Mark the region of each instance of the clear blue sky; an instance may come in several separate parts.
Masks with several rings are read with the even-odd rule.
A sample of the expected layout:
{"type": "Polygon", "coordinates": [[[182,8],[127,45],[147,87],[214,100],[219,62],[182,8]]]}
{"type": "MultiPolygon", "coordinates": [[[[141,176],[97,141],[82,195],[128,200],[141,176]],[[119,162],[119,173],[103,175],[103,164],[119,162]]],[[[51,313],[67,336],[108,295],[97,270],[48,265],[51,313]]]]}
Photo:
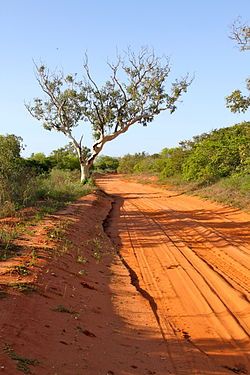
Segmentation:
{"type": "MultiPolygon", "coordinates": [[[[22,0],[1,0],[0,5],[0,29],[1,45],[0,96],[1,110],[0,133],[21,135],[27,146],[24,155],[28,156],[33,152],[44,152],[48,155],[52,150],[63,146],[68,142],[62,135],[44,130],[39,122],[31,117],[24,107],[24,101],[29,101],[41,93],[34,76],[33,60],[45,62],[51,68],[60,67],[67,73],[81,72],[84,53],[88,52],[90,65],[97,80],[105,80],[107,76],[106,60],[116,55],[116,50],[123,50],[130,46],[135,50],[146,45],[155,49],[156,54],[170,56],[172,65],[171,80],[188,72],[195,73],[195,79],[175,114],[163,113],[146,128],[139,125],[105,146],[103,154],[116,155],[145,151],[151,153],[158,152],[164,147],[176,146],[180,141],[201,133],[249,119],[249,113],[239,115],[230,113],[225,107],[225,97],[235,88],[245,89],[245,80],[249,73],[249,65],[250,54],[240,52],[228,37],[231,23],[240,15],[244,21],[250,21],[250,0],[244,0],[113,0],[22,0]]],[[[89,146],[91,141],[88,134],[86,140],[89,146]]]]}

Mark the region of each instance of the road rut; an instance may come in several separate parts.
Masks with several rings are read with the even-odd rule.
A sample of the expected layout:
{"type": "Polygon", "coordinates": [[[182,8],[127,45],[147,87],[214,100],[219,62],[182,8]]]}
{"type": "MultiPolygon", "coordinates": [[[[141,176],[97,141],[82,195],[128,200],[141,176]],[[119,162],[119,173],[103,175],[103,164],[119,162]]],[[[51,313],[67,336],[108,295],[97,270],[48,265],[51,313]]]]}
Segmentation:
{"type": "Polygon", "coordinates": [[[119,248],[119,253],[130,273],[132,283],[148,302],[148,308],[153,310],[165,348],[165,352],[169,365],[169,373],[178,375],[197,374],[250,374],[250,342],[249,338],[250,316],[249,302],[250,296],[249,258],[250,252],[250,215],[233,208],[223,206],[196,198],[150,186],[126,181],[119,176],[108,176],[97,180],[98,185],[107,193],[113,196],[116,203],[108,224],[107,231],[119,248]]]}

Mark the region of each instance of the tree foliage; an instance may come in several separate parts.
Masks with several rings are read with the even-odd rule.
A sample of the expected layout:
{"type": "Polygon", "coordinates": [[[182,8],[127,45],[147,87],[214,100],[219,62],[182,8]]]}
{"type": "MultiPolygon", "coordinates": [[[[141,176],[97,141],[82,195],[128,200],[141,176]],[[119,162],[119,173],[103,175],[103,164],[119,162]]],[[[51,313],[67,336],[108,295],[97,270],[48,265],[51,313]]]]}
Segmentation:
{"type": "Polygon", "coordinates": [[[8,135],[6,136],[0,135],[0,174],[1,178],[9,178],[13,172],[13,170],[18,168],[19,165],[21,160],[20,153],[22,149],[22,138],[14,135],[8,135]]]}
{"type": "Polygon", "coordinates": [[[127,155],[120,159],[118,171],[124,173],[128,173],[145,172],[143,173],[157,172],[162,179],[177,176],[186,181],[192,181],[201,184],[213,183],[221,178],[229,176],[233,174],[246,174],[250,173],[250,122],[245,122],[234,126],[212,131],[211,133],[205,133],[194,137],[190,140],[181,142],[179,147],[163,149],[157,157],[153,157],[144,153],[143,154],[127,155]]]}
{"type": "Polygon", "coordinates": [[[16,206],[26,204],[30,200],[33,182],[33,175],[31,170],[27,166],[25,161],[20,154],[23,147],[22,142],[22,138],[14,135],[0,135],[0,216],[4,209],[11,211],[16,206]]]}
{"type": "Polygon", "coordinates": [[[95,170],[99,171],[112,172],[116,172],[119,165],[119,159],[120,158],[103,155],[97,157],[95,162],[94,165],[95,170]]]}
{"type": "Polygon", "coordinates": [[[79,169],[80,165],[79,163],[79,159],[74,148],[70,142],[69,144],[63,147],[53,151],[52,152],[49,157],[48,157],[51,164],[54,168],[68,170],[74,170],[79,169]]]}
{"type": "Polygon", "coordinates": [[[162,150],[161,154],[164,159],[164,166],[162,170],[161,171],[161,177],[164,178],[171,177],[177,175],[181,175],[182,171],[182,167],[184,162],[188,155],[189,151],[182,147],[176,147],[174,148],[166,148],[162,150]]]}
{"type": "Polygon", "coordinates": [[[45,154],[41,152],[37,152],[39,153],[32,153],[32,154],[29,158],[25,160],[27,166],[31,168],[34,172],[37,175],[45,173],[47,173],[51,170],[52,166],[51,160],[45,154]]]}
{"type": "Polygon", "coordinates": [[[96,83],[91,74],[87,57],[84,64],[84,76],[80,81],[77,75],[65,75],[61,72],[52,72],[44,65],[36,66],[36,77],[41,89],[46,95],[46,99],[35,98],[33,104],[26,105],[31,115],[42,122],[45,129],[59,131],[66,135],[70,140],[75,148],[81,165],[82,179],[88,176],[88,172],[95,159],[107,142],[111,141],[128,130],[132,125],[139,124],[146,125],[153,121],[154,117],[163,111],[168,110],[172,113],[176,110],[178,100],[187,89],[191,82],[187,76],[173,82],[168,91],[166,85],[170,70],[170,61],[157,58],[154,53],[146,48],[142,48],[137,55],[129,49],[123,57],[118,57],[116,63],[108,63],[110,71],[109,79],[101,86],[96,83]],[[91,125],[94,142],[90,151],[83,145],[83,135],[78,141],[72,131],[81,123],[91,125]]]}
{"type": "Polygon", "coordinates": [[[142,162],[147,156],[145,152],[141,152],[143,153],[137,153],[133,155],[129,154],[124,155],[119,161],[119,163],[118,172],[121,173],[130,174],[135,172],[135,169],[138,164],[139,166],[141,161],[142,162]]]}
{"type": "MultiPolygon", "coordinates": [[[[236,42],[241,51],[245,51],[250,50],[250,26],[247,24],[243,24],[239,18],[233,24],[230,38],[236,42]]],[[[246,112],[250,106],[250,94],[246,95],[242,94],[241,90],[238,89],[233,91],[230,95],[226,97],[226,105],[233,113],[240,112],[246,112]]],[[[250,93],[250,78],[246,78],[246,88],[250,93]]]]}

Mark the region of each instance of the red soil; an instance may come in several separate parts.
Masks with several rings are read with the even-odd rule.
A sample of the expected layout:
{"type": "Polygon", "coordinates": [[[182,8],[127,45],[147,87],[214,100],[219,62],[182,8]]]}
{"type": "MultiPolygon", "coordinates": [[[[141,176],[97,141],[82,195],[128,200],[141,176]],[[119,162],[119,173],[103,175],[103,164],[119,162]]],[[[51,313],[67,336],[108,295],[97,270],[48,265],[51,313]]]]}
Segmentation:
{"type": "Polygon", "coordinates": [[[98,183],[106,192],[114,195],[113,209],[106,220],[111,207],[111,198],[99,193],[86,196],[55,215],[48,217],[16,243],[23,249],[18,257],[0,263],[0,342],[0,374],[15,375],[21,371],[39,375],[112,375],[218,374],[250,374],[249,353],[250,349],[249,334],[250,319],[249,302],[249,257],[250,249],[249,228],[250,216],[239,211],[195,198],[176,194],[157,188],[124,181],[117,175],[98,179],[98,183]],[[65,230],[64,240],[57,241],[57,227],[65,230]],[[25,264],[30,272],[27,276],[20,273],[19,264],[25,264]],[[35,290],[19,291],[28,285],[35,286],[35,290]],[[27,363],[27,358],[37,360],[33,365],[27,363]],[[115,252],[118,246],[120,250],[121,257],[115,252]]]}

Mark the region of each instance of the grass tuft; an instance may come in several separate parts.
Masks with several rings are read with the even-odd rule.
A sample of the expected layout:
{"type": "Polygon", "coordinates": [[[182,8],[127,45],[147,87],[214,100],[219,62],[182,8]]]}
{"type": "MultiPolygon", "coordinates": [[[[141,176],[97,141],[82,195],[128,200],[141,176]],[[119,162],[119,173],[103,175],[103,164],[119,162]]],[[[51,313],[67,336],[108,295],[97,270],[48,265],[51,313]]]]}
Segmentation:
{"type": "Polygon", "coordinates": [[[5,344],[3,350],[12,360],[17,362],[16,369],[26,374],[31,374],[30,366],[35,366],[39,365],[39,361],[35,359],[31,359],[26,357],[21,356],[15,352],[12,346],[8,344],[5,344]]]}
{"type": "Polygon", "coordinates": [[[52,311],[64,313],[73,314],[73,315],[78,313],[76,312],[71,310],[62,305],[58,305],[57,307],[53,308],[52,307],[52,311]]]}

